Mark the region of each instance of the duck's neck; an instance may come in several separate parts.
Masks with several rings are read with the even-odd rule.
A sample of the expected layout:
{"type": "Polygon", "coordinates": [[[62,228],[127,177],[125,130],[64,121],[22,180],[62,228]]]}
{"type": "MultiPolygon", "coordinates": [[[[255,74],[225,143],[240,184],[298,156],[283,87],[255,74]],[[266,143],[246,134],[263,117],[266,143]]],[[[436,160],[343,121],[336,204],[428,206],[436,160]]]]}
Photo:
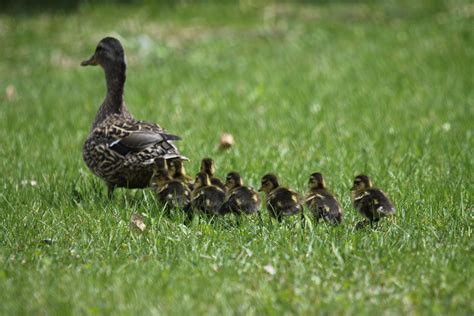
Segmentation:
{"type": "Polygon", "coordinates": [[[108,105],[108,110],[111,112],[119,113],[122,107],[123,103],[123,98],[124,86],[126,78],[126,65],[123,61],[122,63],[112,65],[104,68],[105,72],[107,88],[106,104],[108,105]]]}
{"type": "Polygon", "coordinates": [[[321,190],[326,190],[324,186],[320,184],[319,184],[315,186],[310,188],[311,193],[312,192],[315,192],[321,190]]]}
{"type": "Polygon", "coordinates": [[[104,67],[107,89],[107,93],[106,97],[97,114],[92,129],[93,129],[103,121],[108,116],[112,114],[122,114],[126,116],[131,116],[123,101],[124,88],[126,77],[126,64],[123,62],[112,65],[109,65],[104,67]]]}

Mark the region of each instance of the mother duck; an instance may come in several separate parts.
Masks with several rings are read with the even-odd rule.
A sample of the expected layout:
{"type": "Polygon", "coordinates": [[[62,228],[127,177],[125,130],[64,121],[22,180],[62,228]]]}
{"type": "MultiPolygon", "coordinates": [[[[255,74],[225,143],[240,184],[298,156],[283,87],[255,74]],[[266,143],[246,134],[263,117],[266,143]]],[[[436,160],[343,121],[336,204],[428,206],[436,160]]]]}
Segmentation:
{"type": "Polygon", "coordinates": [[[107,94],[97,113],[92,127],[83,147],[83,158],[86,164],[93,173],[105,181],[108,189],[108,196],[113,197],[113,191],[116,187],[137,188],[148,188],[153,172],[154,161],[157,157],[186,159],[181,156],[177,148],[173,145],[172,141],[181,139],[180,137],[166,133],[158,124],[137,120],[131,115],[124,102],[123,94],[126,77],[126,64],[124,50],[119,40],[111,37],[106,37],[99,42],[95,51],[91,58],[82,62],[81,66],[92,66],[99,65],[104,69],[107,88],[107,94]]]}

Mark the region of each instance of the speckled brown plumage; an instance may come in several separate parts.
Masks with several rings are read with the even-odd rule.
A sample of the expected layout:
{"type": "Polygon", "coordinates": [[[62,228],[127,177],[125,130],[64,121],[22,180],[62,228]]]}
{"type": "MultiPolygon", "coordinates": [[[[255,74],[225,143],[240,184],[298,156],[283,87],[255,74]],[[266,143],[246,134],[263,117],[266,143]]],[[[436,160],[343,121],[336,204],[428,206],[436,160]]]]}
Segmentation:
{"type": "Polygon", "coordinates": [[[179,140],[179,137],[168,134],[157,124],[136,120],[129,112],[123,100],[123,94],[125,81],[126,67],[124,51],[120,42],[116,39],[108,37],[100,41],[92,57],[82,63],[83,66],[92,65],[100,65],[104,70],[106,76],[107,90],[106,98],[100,107],[83,148],[83,157],[86,164],[93,173],[101,178],[106,182],[110,197],[115,187],[138,188],[148,187],[153,171],[153,160],[158,157],[173,158],[182,158],[177,148],[173,145],[172,141],[179,140]]]}

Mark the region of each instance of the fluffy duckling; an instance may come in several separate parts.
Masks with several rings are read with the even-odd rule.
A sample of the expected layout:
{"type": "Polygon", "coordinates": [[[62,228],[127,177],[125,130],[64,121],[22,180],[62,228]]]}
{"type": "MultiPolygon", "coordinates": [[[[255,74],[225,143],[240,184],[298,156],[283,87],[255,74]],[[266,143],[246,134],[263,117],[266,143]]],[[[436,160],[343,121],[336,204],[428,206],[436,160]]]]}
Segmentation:
{"type": "Polygon", "coordinates": [[[248,214],[259,212],[260,206],[260,199],[258,193],[253,189],[247,186],[243,186],[243,180],[238,172],[231,172],[227,174],[226,181],[225,185],[227,190],[226,191],[225,201],[221,209],[221,213],[248,214]]]}
{"type": "Polygon", "coordinates": [[[281,222],[283,216],[287,216],[300,213],[304,219],[302,204],[301,206],[299,194],[287,188],[281,187],[279,183],[276,175],[270,173],[263,176],[261,180],[261,186],[258,191],[266,193],[266,205],[270,215],[275,218],[280,222],[281,222]]]}
{"type": "Polygon", "coordinates": [[[168,165],[168,170],[172,178],[183,182],[188,185],[192,191],[193,187],[194,179],[186,174],[186,172],[181,159],[173,159],[167,161],[168,165]]]}
{"type": "Polygon", "coordinates": [[[191,204],[192,208],[203,212],[210,215],[221,215],[220,211],[225,199],[225,194],[223,190],[216,186],[211,184],[210,178],[207,173],[203,172],[199,172],[196,176],[194,184],[194,189],[192,193],[191,204]]]}
{"type": "Polygon", "coordinates": [[[386,194],[381,190],[372,186],[372,183],[368,176],[364,175],[357,175],[354,180],[353,186],[351,190],[352,199],[354,207],[372,224],[379,221],[383,217],[391,215],[395,213],[395,209],[393,205],[386,194]]]}
{"type": "Polygon", "coordinates": [[[215,165],[213,159],[209,158],[206,158],[202,159],[201,164],[200,171],[205,173],[208,174],[212,185],[214,185],[218,187],[224,191],[225,193],[226,188],[223,182],[219,179],[215,177],[214,178],[215,170],[215,165]]]}
{"type": "Polygon", "coordinates": [[[321,173],[317,172],[310,175],[309,182],[308,181],[309,190],[308,194],[305,200],[306,206],[310,209],[314,216],[317,222],[321,219],[329,222],[333,224],[337,224],[341,223],[343,216],[343,211],[338,202],[335,198],[330,192],[326,190],[325,183],[324,179],[321,173]]]}
{"type": "Polygon", "coordinates": [[[155,162],[157,169],[154,174],[152,180],[152,186],[155,190],[155,193],[158,200],[169,208],[188,210],[191,203],[191,191],[185,183],[176,179],[172,179],[166,168],[166,163],[164,158],[157,158],[155,162]]]}

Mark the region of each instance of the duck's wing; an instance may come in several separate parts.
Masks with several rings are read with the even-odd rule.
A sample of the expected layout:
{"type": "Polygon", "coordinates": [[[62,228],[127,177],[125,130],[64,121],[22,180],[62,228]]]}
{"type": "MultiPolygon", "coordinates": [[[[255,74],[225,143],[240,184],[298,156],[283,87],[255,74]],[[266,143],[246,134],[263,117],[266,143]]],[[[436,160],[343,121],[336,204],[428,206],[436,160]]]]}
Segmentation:
{"type": "Polygon", "coordinates": [[[119,153],[124,156],[131,152],[139,152],[151,146],[162,142],[166,142],[174,140],[180,140],[181,138],[177,136],[164,133],[160,133],[149,131],[143,130],[145,131],[130,131],[128,135],[123,137],[115,140],[109,144],[109,148],[119,153]]]}
{"type": "Polygon", "coordinates": [[[178,150],[171,142],[182,139],[180,137],[166,132],[158,125],[153,123],[131,119],[124,119],[123,117],[113,116],[109,119],[104,121],[101,125],[96,128],[94,132],[103,133],[107,140],[107,144],[110,149],[123,156],[127,156],[128,154],[141,153],[145,154],[147,160],[159,157],[164,157],[168,159],[179,157],[183,160],[188,158],[181,156],[178,150]]]}

